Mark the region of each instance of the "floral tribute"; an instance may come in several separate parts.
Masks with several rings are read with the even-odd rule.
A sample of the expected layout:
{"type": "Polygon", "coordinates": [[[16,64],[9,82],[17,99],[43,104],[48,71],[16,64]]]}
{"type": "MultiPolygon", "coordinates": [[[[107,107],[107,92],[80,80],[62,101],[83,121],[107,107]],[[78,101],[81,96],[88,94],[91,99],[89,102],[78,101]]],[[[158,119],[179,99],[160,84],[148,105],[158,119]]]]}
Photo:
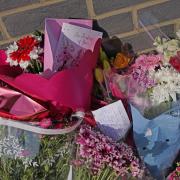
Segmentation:
{"type": "Polygon", "coordinates": [[[155,40],[154,45],[156,49],[157,53],[141,54],[135,59],[135,63],[131,66],[126,74],[120,78],[114,78],[120,88],[125,94],[129,99],[131,103],[138,107],[142,113],[147,115],[147,117],[155,117],[157,114],[152,110],[159,106],[159,113],[166,110],[170,107],[171,103],[175,103],[179,100],[180,90],[180,40],[179,33],[178,31],[176,39],[170,39],[157,37],[155,40]],[[150,108],[152,112],[150,115],[150,108]],[[123,84],[124,81],[126,85],[123,84]]]}
{"type": "MultiPolygon", "coordinates": [[[[78,180],[104,180],[127,179],[151,179],[143,161],[141,161],[134,144],[134,140],[130,133],[125,137],[116,142],[101,133],[93,116],[91,111],[105,106],[114,101],[121,99],[128,115],[130,115],[129,102],[138,106],[143,113],[149,116],[155,116],[149,109],[162,105],[167,109],[174,102],[180,101],[180,34],[178,31],[176,39],[165,39],[159,37],[155,39],[156,53],[142,54],[138,56],[134,51],[130,44],[124,44],[117,38],[113,38],[106,42],[101,43],[101,33],[92,31],[91,32],[92,20],[79,20],[73,19],[69,20],[47,19],[46,23],[45,36],[39,32],[21,38],[17,41],[7,47],[7,50],[0,50],[0,179],[14,180],[15,177],[20,180],[35,179],[44,180],[48,179],[63,180],[68,178],[78,180]],[[66,69],[60,68],[61,58],[55,57],[58,53],[57,43],[64,44],[60,41],[61,31],[58,36],[54,28],[54,24],[65,24],[66,26],[69,21],[73,24],[82,24],[82,28],[88,26],[85,34],[80,32],[76,38],[71,37],[75,28],[68,30],[67,37],[69,34],[70,41],[63,45],[66,49],[69,42],[73,43],[73,49],[83,50],[83,56],[77,58],[78,62],[76,67],[68,66],[66,69]],[[83,41],[82,47],[76,47],[77,43],[83,41]],[[73,39],[78,41],[75,44],[73,39]],[[86,47],[88,44],[91,48],[86,47]]],[[[72,53],[72,57],[68,57],[67,61],[71,62],[74,54],[71,47],[68,52],[72,53]]],[[[179,175],[178,167],[172,176],[179,175]]],[[[157,108],[159,112],[161,108],[157,108]]]]}
{"type": "Polygon", "coordinates": [[[91,127],[84,125],[80,129],[76,139],[76,143],[78,147],[77,157],[80,158],[73,162],[77,167],[76,177],[81,178],[79,179],[85,180],[88,175],[87,173],[81,172],[81,166],[85,166],[86,171],[89,172],[90,171],[92,175],[98,179],[114,179],[120,176],[122,177],[126,177],[130,176],[138,178],[142,178],[144,174],[144,166],[140,162],[140,161],[134,154],[132,150],[128,145],[123,142],[119,143],[114,142],[108,137],[104,135],[99,132],[94,131],[91,127]]]}
{"type": "Polygon", "coordinates": [[[7,56],[7,58],[6,62],[10,64],[10,66],[17,66],[19,65],[22,69],[26,70],[31,66],[33,66],[35,60],[39,65],[41,68],[41,57],[43,52],[43,48],[41,48],[41,44],[42,38],[40,33],[38,32],[35,33],[38,35],[32,35],[26,36],[20,39],[16,42],[15,42],[8,47],[6,52],[7,56]]]}
{"type": "Polygon", "coordinates": [[[167,179],[168,180],[178,180],[180,177],[180,162],[178,162],[177,165],[176,169],[171,173],[170,174],[167,179]]]}

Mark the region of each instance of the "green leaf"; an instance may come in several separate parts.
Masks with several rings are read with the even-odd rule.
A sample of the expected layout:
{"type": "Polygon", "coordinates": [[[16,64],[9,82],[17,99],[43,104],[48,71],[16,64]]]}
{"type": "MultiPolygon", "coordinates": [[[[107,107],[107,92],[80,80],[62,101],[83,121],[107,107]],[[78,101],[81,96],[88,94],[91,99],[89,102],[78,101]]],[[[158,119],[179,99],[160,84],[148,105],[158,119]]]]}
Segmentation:
{"type": "Polygon", "coordinates": [[[100,61],[104,62],[102,61],[107,60],[108,60],[108,58],[106,54],[102,49],[101,47],[100,49],[100,61]]]}

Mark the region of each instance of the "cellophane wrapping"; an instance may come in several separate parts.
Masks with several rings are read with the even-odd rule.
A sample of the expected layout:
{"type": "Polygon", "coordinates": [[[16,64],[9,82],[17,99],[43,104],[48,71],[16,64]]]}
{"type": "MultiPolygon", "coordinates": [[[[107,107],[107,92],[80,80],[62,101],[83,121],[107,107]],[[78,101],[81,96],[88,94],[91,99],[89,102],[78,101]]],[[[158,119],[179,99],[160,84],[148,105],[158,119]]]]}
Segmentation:
{"type": "MultiPolygon", "coordinates": [[[[46,180],[53,179],[62,180],[67,179],[69,171],[70,166],[70,162],[72,159],[72,155],[74,144],[74,139],[75,131],[66,134],[54,135],[45,135],[28,131],[13,127],[10,127],[5,125],[1,125],[0,128],[0,173],[1,177],[0,179],[5,180],[21,180],[34,179],[43,180],[48,179],[46,180]]],[[[3,119],[1,117],[0,121],[3,119]]]]}

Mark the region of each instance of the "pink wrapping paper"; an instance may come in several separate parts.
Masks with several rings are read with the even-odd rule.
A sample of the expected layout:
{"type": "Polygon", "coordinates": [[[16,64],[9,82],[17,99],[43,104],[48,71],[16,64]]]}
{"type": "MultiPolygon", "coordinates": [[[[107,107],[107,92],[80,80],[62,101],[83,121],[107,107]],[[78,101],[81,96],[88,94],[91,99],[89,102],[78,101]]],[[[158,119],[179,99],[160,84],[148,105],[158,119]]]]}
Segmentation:
{"type": "Polygon", "coordinates": [[[55,19],[47,18],[45,21],[45,38],[44,55],[44,71],[48,70],[52,70],[53,68],[53,61],[57,45],[61,32],[61,30],[63,23],[69,23],[71,24],[89,28],[92,28],[92,20],[74,19],[55,19]]]}
{"type": "MultiPolygon", "coordinates": [[[[37,114],[38,118],[47,116],[50,112],[51,115],[61,113],[62,107],[70,108],[74,111],[81,110],[89,110],[91,102],[91,94],[93,83],[93,69],[95,68],[98,56],[101,43],[101,39],[97,39],[95,46],[93,51],[87,49],[84,54],[80,59],[79,66],[63,70],[59,72],[52,72],[53,57],[61,30],[61,27],[64,22],[75,24],[91,28],[92,26],[92,20],[75,20],[46,19],[45,39],[45,43],[44,66],[46,71],[42,74],[23,73],[19,67],[11,67],[7,65],[0,64],[0,80],[4,82],[8,85],[8,88],[12,88],[16,90],[15,91],[7,89],[8,93],[3,94],[4,99],[0,105],[0,116],[7,117],[14,119],[26,120],[29,118],[32,120],[37,114]],[[10,102],[12,100],[14,106],[7,106],[6,102],[3,106],[3,103],[6,101],[10,102]]],[[[6,92],[3,89],[2,93],[6,92]]]]}
{"type": "Polygon", "coordinates": [[[3,117],[12,119],[21,120],[31,119],[31,120],[44,118],[44,117],[48,116],[49,113],[48,110],[35,101],[19,92],[6,88],[0,87],[0,115],[3,117]]]}
{"type": "Polygon", "coordinates": [[[88,110],[90,106],[91,94],[92,87],[93,83],[93,75],[92,71],[96,64],[96,61],[99,53],[100,43],[99,39],[96,44],[93,52],[88,50],[82,58],[78,67],[76,67],[55,73],[52,77],[48,79],[38,74],[24,73],[11,78],[11,71],[5,71],[4,74],[0,72],[0,80],[4,81],[9,85],[15,88],[15,89],[24,93],[30,97],[34,98],[42,102],[47,103],[54,107],[58,109],[63,106],[69,107],[74,110],[81,109],[88,110]]]}

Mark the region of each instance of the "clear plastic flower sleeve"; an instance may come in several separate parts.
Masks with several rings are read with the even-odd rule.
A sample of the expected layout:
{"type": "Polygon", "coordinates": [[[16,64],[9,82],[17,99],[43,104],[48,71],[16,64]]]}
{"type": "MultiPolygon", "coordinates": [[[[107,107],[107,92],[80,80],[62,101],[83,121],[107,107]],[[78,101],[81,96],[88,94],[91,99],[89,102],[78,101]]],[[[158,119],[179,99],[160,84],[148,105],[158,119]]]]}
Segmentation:
{"type": "Polygon", "coordinates": [[[180,39],[179,32],[173,32],[173,30],[167,27],[161,27],[158,25],[158,21],[152,14],[144,13],[143,18],[139,20],[139,24],[144,31],[141,40],[134,43],[136,50],[139,50],[133,64],[129,67],[128,71],[120,75],[114,74],[112,80],[114,84],[116,84],[120,91],[129,101],[133,105],[141,112],[143,116],[149,119],[153,119],[162,113],[165,112],[176,105],[180,99],[180,46],[180,39]],[[153,47],[143,52],[142,49],[142,42],[146,48],[146,46],[153,47]],[[146,26],[147,22],[149,24],[157,24],[151,29],[146,26]]]}
{"type": "Polygon", "coordinates": [[[81,118],[73,125],[64,129],[43,129],[26,123],[22,123],[17,121],[0,118],[0,174],[2,179],[14,180],[14,178],[23,180],[32,179],[37,179],[41,180],[50,179],[56,179],[58,180],[63,179],[67,179],[69,172],[70,166],[70,162],[72,159],[74,136],[76,132],[76,128],[81,124],[81,118]]]}

